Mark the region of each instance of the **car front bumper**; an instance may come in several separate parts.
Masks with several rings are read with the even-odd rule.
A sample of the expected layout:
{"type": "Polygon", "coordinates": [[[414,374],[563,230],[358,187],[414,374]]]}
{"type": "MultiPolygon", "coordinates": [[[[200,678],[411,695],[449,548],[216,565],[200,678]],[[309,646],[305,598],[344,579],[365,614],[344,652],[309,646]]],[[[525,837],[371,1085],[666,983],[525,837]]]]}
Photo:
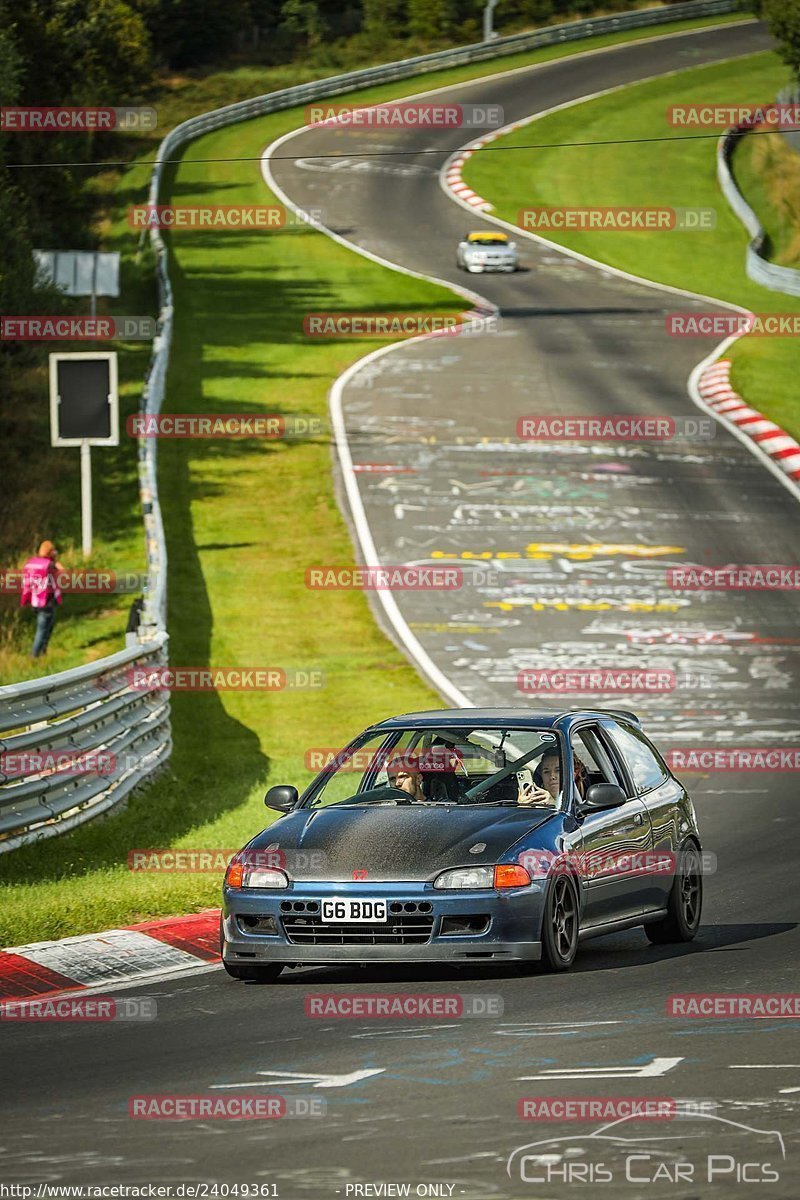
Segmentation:
{"type": "Polygon", "coordinates": [[[291,889],[274,892],[224,889],[222,914],[223,958],[230,964],[281,963],[285,964],[388,963],[484,963],[537,961],[541,956],[540,930],[543,888],[539,885],[505,891],[482,890],[454,892],[436,891],[430,885],[386,883],[372,884],[296,884],[291,889]],[[311,902],[335,896],[350,898],[385,898],[393,902],[430,903],[432,920],[429,938],[423,941],[398,943],[365,940],[376,927],[348,926],[346,935],[358,940],[318,944],[296,943],[285,928],[292,918],[281,909],[282,902],[311,902]],[[488,915],[485,928],[478,932],[448,933],[453,921],[466,915],[488,915]],[[275,928],[273,933],[243,929],[241,921],[255,918],[272,917],[275,928]]]}
{"type": "Polygon", "coordinates": [[[467,259],[466,266],[468,271],[474,273],[503,272],[501,271],[511,272],[515,271],[517,267],[517,260],[508,260],[485,263],[472,262],[467,259]]]}

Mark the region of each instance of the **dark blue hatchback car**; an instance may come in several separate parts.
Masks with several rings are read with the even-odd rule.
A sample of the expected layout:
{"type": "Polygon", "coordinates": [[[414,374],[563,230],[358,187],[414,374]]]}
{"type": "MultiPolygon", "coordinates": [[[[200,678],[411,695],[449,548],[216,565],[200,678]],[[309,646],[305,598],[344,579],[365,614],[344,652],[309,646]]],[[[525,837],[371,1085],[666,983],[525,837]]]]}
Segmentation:
{"type": "Polygon", "coordinates": [[[581,940],[641,924],[652,942],[690,941],[699,927],[702,902],[702,852],[692,800],[628,711],[590,710],[557,714],[510,708],[446,710],[407,714],[371,726],[333,759],[300,797],[294,786],[271,787],[264,802],[284,814],[255,838],[231,862],[224,881],[221,932],[222,964],[235,979],[274,980],[285,966],[355,963],[511,963],[553,971],[569,969],[581,940]]]}

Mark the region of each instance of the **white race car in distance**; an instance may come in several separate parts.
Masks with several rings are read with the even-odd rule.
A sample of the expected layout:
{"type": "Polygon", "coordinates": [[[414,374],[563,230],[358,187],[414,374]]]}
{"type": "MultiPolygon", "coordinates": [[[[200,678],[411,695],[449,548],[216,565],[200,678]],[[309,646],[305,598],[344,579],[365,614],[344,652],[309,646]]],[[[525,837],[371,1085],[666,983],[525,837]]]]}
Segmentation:
{"type": "Polygon", "coordinates": [[[457,247],[457,267],[473,273],[488,271],[516,271],[519,264],[517,245],[509,241],[506,232],[484,231],[469,232],[457,247]]]}

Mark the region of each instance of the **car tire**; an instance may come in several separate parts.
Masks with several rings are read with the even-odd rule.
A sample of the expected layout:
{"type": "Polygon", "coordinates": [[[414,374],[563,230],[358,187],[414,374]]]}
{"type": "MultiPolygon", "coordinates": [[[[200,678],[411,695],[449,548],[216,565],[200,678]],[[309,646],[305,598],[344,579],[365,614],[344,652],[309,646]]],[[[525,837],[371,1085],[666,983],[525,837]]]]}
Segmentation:
{"type": "Polygon", "coordinates": [[[691,843],[682,849],[680,869],[676,873],[667,903],[667,916],[658,921],[645,923],[644,932],[652,944],[686,943],[693,940],[699,927],[702,912],[703,886],[700,852],[695,844],[691,843]]]}
{"type": "Polygon", "coordinates": [[[540,968],[543,972],[552,973],[569,970],[576,956],[579,934],[579,915],[580,909],[579,896],[574,877],[567,872],[559,872],[551,878],[545,898],[541,935],[542,949],[540,968]]]}
{"type": "Polygon", "coordinates": [[[557,973],[569,970],[575,960],[579,936],[579,893],[573,876],[567,872],[558,872],[550,878],[545,896],[541,930],[541,941],[542,951],[541,960],[517,964],[521,974],[557,973]]]}
{"type": "Polygon", "coordinates": [[[235,964],[227,962],[223,958],[223,966],[228,975],[234,979],[262,983],[271,983],[277,979],[283,968],[282,964],[235,964]]]}

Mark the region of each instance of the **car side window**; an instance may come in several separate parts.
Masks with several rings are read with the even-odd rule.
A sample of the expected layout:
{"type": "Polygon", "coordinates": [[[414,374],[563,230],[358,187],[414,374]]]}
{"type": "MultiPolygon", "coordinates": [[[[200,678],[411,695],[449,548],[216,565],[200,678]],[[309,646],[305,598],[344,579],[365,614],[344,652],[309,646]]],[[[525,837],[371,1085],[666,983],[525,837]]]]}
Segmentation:
{"type": "Polygon", "coordinates": [[[573,755],[577,763],[583,767],[585,774],[583,790],[595,783],[607,782],[617,784],[625,789],[625,782],[620,776],[595,727],[584,727],[572,736],[573,755]]]}
{"type": "Polygon", "coordinates": [[[608,734],[624,760],[632,776],[637,794],[641,795],[658,787],[668,778],[668,773],[643,735],[632,728],[622,724],[609,725],[608,734]]]}

